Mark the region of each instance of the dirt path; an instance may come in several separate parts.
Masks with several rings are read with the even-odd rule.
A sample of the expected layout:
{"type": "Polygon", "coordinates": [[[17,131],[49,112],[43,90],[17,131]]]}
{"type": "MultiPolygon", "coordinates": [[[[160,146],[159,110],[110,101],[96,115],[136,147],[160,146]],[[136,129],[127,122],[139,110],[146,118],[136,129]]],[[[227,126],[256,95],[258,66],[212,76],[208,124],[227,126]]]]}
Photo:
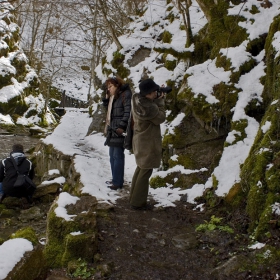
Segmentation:
{"type": "Polygon", "coordinates": [[[178,203],[178,207],[173,207],[158,209],[151,211],[139,211],[131,210],[127,204],[127,200],[125,198],[118,201],[117,205],[109,216],[109,219],[99,219],[99,232],[100,236],[99,249],[105,262],[112,264],[112,274],[106,279],[145,280],[143,279],[164,280],[173,280],[186,279],[190,280],[205,279],[203,280],[212,279],[209,272],[214,265],[209,252],[199,244],[195,230],[196,225],[204,221],[201,214],[196,213],[185,205],[178,203]]]}
{"type": "MultiPolygon", "coordinates": [[[[234,228],[234,233],[216,230],[203,232],[196,231],[197,226],[209,221],[217,209],[205,213],[194,210],[194,206],[181,201],[176,202],[176,207],[158,208],[147,211],[132,210],[128,204],[128,197],[129,189],[121,190],[123,196],[109,212],[98,217],[98,253],[95,257],[93,267],[98,269],[87,278],[67,276],[66,270],[53,270],[48,273],[47,280],[87,279],[116,280],[229,280],[262,279],[275,280],[278,273],[278,266],[270,267],[263,267],[259,273],[249,271],[239,270],[240,266],[236,266],[236,260],[240,258],[242,267],[242,261],[253,257],[248,249],[248,236],[245,231],[241,232],[234,228]]],[[[224,216],[225,225],[230,221],[224,216]]]]}

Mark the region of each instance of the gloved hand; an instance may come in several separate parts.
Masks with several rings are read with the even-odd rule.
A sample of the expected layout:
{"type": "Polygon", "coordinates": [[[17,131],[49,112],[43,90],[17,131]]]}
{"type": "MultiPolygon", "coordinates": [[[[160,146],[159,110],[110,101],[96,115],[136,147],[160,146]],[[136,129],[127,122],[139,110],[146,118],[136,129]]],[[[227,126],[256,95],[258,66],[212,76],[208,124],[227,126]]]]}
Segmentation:
{"type": "Polygon", "coordinates": [[[124,132],[125,131],[121,128],[117,128],[116,131],[116,132],[119,136],[123,134],[124,132]]]}

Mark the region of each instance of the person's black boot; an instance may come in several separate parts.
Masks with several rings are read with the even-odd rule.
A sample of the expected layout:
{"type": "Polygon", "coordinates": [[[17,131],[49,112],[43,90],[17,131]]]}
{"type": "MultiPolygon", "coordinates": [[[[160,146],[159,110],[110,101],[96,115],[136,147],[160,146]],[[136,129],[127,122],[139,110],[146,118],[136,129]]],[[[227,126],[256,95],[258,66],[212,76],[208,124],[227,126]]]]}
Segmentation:
{"type": "Polygon", "coordinates": [[[111,190],[115,190],[122,189],[122,186],[116,186],[112,185],[107,187],[111,189],[111,190]]]}

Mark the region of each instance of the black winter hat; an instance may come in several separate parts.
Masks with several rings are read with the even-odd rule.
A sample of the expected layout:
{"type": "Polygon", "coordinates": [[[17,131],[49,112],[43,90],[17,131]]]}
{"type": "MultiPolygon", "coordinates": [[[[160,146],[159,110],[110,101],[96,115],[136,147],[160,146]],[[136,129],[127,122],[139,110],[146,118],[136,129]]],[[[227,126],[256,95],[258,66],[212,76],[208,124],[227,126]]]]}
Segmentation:
{"type": "Polygon", "coordinates": [[[140,93],[140,95],[145,96],[150,93],[159,89],[159,85],[158,85],[151,79],[146,79],[142,81],[141,81],[139,85],[140,93]]]}
{"type": "Polygon", "coordinates": [[[23,146],[20,144],[14,144],[12,147],[12,152],[19,152],[23,153],[23,146]]]}

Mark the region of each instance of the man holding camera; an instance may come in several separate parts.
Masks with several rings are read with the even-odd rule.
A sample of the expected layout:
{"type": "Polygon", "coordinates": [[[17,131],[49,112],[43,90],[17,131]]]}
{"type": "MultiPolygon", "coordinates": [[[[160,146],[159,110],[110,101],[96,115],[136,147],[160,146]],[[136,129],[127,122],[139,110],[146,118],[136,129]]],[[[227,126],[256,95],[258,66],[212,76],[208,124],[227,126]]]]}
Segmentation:
{"type": "Polygon", "coordinates": [[[140,82],[139,86],[140,92],[139,94],[134,94],[132,98],[132,112],[134,123],[133,146],[133,150],[135,157],[137,166],[132,179],[129,203],[134,210],[148,210],[152,208],[151,205],[147,205],[147,201],[149,186],[149,179],[152,174],[154,168],[158,168],[160,165],[162,153],[162,142],[160,124],[165,121],[164,92],[169,92],[171,89],[159,87],[152,79],[147,79],[140,82]]]}

